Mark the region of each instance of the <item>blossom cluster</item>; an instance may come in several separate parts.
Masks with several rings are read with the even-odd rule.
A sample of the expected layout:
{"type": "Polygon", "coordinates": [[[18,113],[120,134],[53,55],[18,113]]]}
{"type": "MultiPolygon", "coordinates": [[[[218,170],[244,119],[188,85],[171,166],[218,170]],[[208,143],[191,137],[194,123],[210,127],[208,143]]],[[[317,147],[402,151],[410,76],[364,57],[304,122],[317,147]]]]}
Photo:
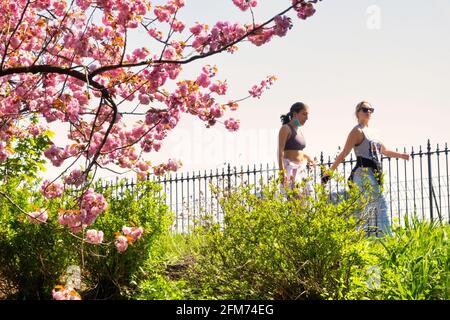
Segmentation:
{"type": "Polygon", "coordinates": [[[61,210],[58,218],[58,222],[63,225],[66,225],[72,232],[77,233],[94,223],[99,214],[100,214],[106,209],[107,205],[106,201],[102,194],[97,193],[90,187],[83,195],[81,198],[80,210],[61,210]]]}
{"type": "Polygon", "coordinates": [[[119,252],[123,252],[127,250],[128,246],[128,245],[133,243],[141,237],[144,231],[145,230],[141,227],[132,227],[124,226],[122,229],[123,234],[118,233],[117,238],[115,242],[116,247],[119,252]]]}
{"type": "Polygon", "coordinates": [[[41,209],[27,214],[27,218],[30,223],[37,224],[45,223],[46,222],[48,218],[48,214],[47,209],[41,209]]]}
{"type": "Polygon", "coordinates": [[[256,7],[257,5],[257,1],[255,0],[233,0],[233,3],[239,8],[243,11],[245,11],[252,7],[256,7]]]}
{"type": "Polygon", "coordinates": [[[51,199],[57,198],[61,196],[63,194],[64,190],[64,186],[59,183],[55,182],[51,182],[47,180],[45,180],[42,185],[40,190],[41,192],[46,198],[51,199]]]}
{"type": "Polygon", "coordinates": [[[170,171],[175,171],[179,169],[177,168],[180,168],[182,164],[180,160],[168,159],[167,163],[164,163],[157,166],[153,167],[153,171],[155,175],[160,176],[164,174],[165,172],[170,171]]]}
{"type": "Polygon", "coordinates": [[[103,235],[104,237],[103,231],[99,231],[94,229],[91,229],[86,231],[86,241],[93,244],[99,244],[103,242],[103,235]]]}
{"type": "Polygon", "coordinates": [[[262,94],[265,89],[269,89],[277,78],[274,76],[270,76],[265,79],[261,81],[259,85],[255,85],[249,90],[249,94],[253,97],[256,98],[260,98],[262,94]]]}
{"type": "Polygon", "coordinates": [[[52,291],[52,296],[54,300],[81,300],[81,298],[79,294],[72,288],[67,288],[63,286],[56,286],[52,291]]]}

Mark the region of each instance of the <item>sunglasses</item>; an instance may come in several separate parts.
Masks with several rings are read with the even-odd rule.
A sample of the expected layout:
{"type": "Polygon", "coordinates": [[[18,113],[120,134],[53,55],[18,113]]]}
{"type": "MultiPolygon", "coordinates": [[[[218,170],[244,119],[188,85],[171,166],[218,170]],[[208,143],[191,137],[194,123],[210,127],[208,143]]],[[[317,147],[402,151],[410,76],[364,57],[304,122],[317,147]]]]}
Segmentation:
{"type": "Polygon", "coordinates": [[[365,113],[369,113],[370,110],[370,113],[374,113],[374,108],[361,107],[360,110],[361,111],[363,111],[365,113]]]}

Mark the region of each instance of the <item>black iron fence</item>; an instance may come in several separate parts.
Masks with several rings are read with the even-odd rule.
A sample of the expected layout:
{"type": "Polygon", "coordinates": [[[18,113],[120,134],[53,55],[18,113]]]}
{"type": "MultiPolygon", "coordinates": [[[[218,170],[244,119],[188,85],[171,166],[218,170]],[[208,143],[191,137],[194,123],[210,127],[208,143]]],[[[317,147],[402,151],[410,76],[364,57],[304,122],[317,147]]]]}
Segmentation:
{"type": "MultiPolygon", "coordinates": [[[[421,219],[437,219],[450,223],[450,215],[449,152],[447,143],[442,147],[438,144],[434,148],[428,139],[427,146],[409,150],[405,148],[401,151],[410,153],[411,157],[410,161],[382,157],[382,165],[385,176],[384,183],[384,192],[389,205],[389,213],[393,222],[397,220],[400,224],[406,215],[415,216],[421,219]]],[[[176,215],[173,227],[176,232],[187,232],[203,218],[207,216],[218,222],[223,220],[223,213],[213,189],[233,188],[243,184],[251,185],[255,193],[260,193],[262,184],[266,184],[278,176],[278,165],[262,164],[237,168],[229,164],[224,168],[213,170],[171,174],[165,177],[149,176],[149,180],[159,183],[162,188],[158,198],[165,202],[176,215]]],[[[310,175],[314,183],[320,183],[320,166],[330,167],[334,159],[321,154],[317,162],[321,165],[309,170],[310,175]]],[[[356,162],[352,154],[336,170],[347,179],[356,162]]],[[[120,186],[117,179],[116,183],[102,181],[103,186],[112,185],[117,189],[115,194],[121,194],[120,188],[134,188],[135,180],[129,180],[120,186]]],[[[330,192],[342,192],[344,186],[335,180],[329,184],[330,192]]]]}

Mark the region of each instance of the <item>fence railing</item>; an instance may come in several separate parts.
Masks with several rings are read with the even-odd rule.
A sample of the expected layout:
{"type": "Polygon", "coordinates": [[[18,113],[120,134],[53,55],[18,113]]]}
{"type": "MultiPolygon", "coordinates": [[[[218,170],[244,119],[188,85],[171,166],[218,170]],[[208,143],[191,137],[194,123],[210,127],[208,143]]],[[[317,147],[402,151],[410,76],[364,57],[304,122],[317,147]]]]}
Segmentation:
{"type": "MultiPolygon", "coordinates": [[[[411,157],[410,161],[381,157],[384,175],[384,191],[389,207],[390,221],[398,220],[400,224],[406,215],[416,216],[420,219],[437,219],[450,223],[450,216],[449,151],[447,142],[442,149],[439,144],[433,149],[429,140],[424,148],[420,146],[407,151],[405,147],[402,151],[410,153],[411,157]]],[[[278,167],[274,164],[256,165],[237,168],[229,163],[226,167],[214,170],[171,174],[165,177],[149,176],[149,180],[159,183],[162,189],[158,196],[161,201],[165,200],[170,209],[176,216],[173,227],[176,232],[187,232],[205,216],[210,216],[216,221],[221,222],[223,218],[223,212],[213,191],[214,187],[222,190],[244,184],[252,185],[253,190],[256,194],[261,191],[261,185],[266,184],[278,176],[278,167]]],[[[334,159],[330,157],[325,158],[322,152],[317,162],[321,165],[310,169],[310,175],[314,183],[320,183],[320,166],[330,167],[334,159]]],[[[347,179],[356,162],[352,154],[336,170],[347,179]]],[[[124,184],[120,185],[103,181],[102,184],[122,188],[134,188],[135,180],[129,180],[124,184]]],[[[343,192],[344,186],[334,180],[329,183],[330,192],[343,192]]]]}

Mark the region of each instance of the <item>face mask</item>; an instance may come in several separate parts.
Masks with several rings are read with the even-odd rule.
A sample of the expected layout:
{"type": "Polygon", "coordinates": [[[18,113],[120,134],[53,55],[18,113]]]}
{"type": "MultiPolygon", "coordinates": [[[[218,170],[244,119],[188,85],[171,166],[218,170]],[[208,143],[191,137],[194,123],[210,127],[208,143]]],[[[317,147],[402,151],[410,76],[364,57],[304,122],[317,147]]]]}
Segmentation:
{"type": "Polygon", "coordinates": [[[301,124],[297,118],[295,118],[293,122],[297,127],[301,127],[301,124]]]}

